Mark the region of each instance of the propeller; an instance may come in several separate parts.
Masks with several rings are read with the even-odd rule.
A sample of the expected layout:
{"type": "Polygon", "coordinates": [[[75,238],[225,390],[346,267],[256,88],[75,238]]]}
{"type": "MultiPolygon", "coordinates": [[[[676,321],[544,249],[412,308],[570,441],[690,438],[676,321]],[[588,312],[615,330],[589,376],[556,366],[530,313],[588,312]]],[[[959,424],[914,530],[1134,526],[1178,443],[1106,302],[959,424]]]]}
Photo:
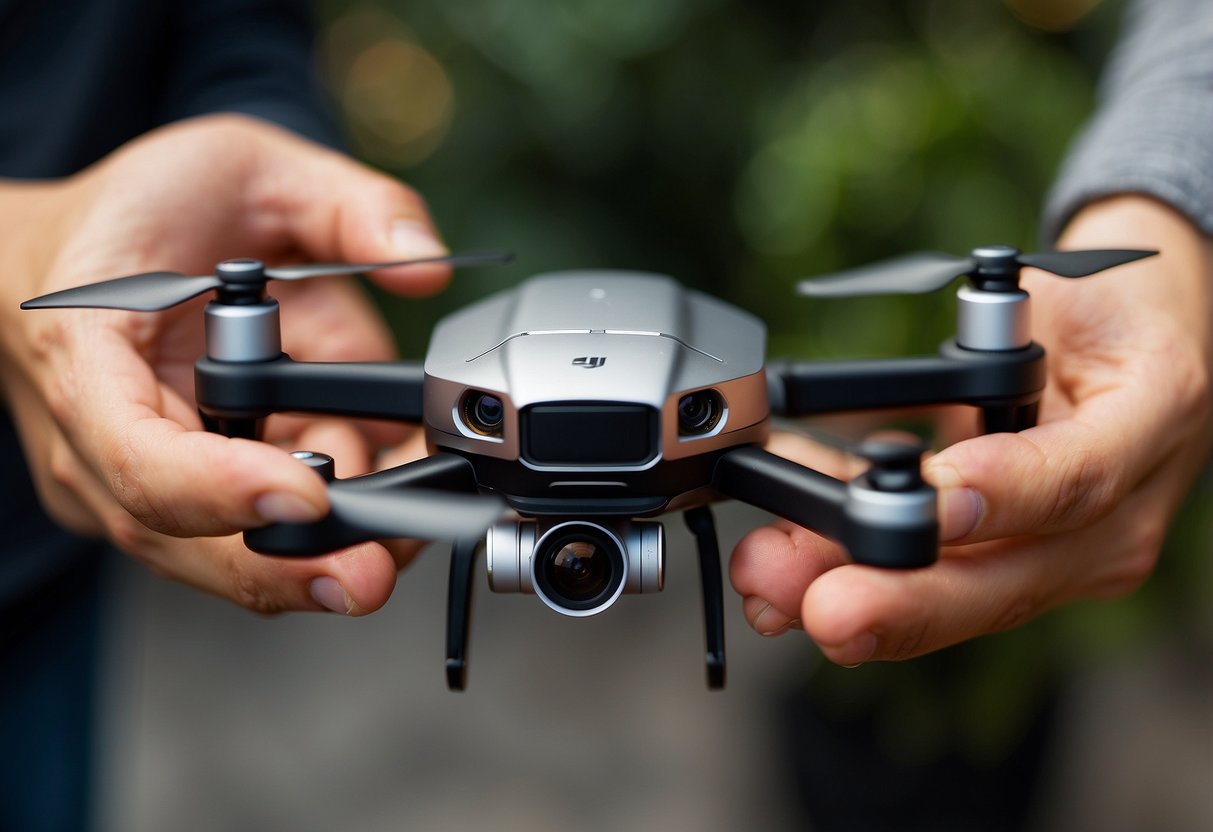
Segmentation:
{"type": "Polygon", "coordinates": [[[248,257],[220,262],[212,275],[189,276],[176,272],[157,271],[126,276],[51,293],[21,303],[21,309],[65,308],[76,307],[119,309],[150,312],[166,309],[189,300],[209,290],[216,289],[246,296],[259,294],[268,280],[298,280],[358,273],[402,266],[432,263],[446,264],[457,267],[508,263],[513,257],[512,253],[494,251],[456,254],[377,263],[351,264],[312,264],[267,267],[260,261],[248,257]]]}
{"type": "Polygon", "coordinates": [[[922,294],[942,289],[958,277],[969,275],[976,288],[994,291],[1009,291],[1017,287],[1020,267],[1031,266],[1065,278],[1084,277],[1117,266],[1155,255],[1157,251],[1125,249],[1064,251],[1023,254],[1012,246],[995,245],[975,248],[967,258],[932,252],[912,254],[797,283],[797,293],[812,297],[850,297],[883,294],[922,294]]]}
{"type": "Polygon", "coordinates": [[[346,525],[382,538],[451,539],[481,536],[505,512],[505,502],[497,496],[398,485],[390,489],[381,488],[385,472],[344,480],[335,479],[335,461],[327,454],[308,451],[295,451],[292,456],[312,469],[326,481],[330,507],[330,516],[346,525]]]}
{"type": "Polygon", "coordinates": [[[370,533],[379,538],[412,538],[430,540],[441,539],[474,538],[483,534],[505,511],[505,502],[496,496],[409,487],[394,491],[371,491],[343,487],[343,480],[330,483],[328,490],[331,514],[345,523],[370,533]]]}

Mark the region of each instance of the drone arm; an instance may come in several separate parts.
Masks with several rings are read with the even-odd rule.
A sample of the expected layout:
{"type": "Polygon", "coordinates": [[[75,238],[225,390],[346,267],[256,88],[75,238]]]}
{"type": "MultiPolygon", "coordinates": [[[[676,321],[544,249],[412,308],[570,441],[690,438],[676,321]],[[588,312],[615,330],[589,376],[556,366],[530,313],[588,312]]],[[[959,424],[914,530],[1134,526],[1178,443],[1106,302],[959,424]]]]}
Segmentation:
{"type": "Polygon", "coordinates": [[[819,362],[805,361],[772,363],[768,368],[773,411],[781,415],[798,416],[844,411],[948,403],[968,403],[990,408],[1021,408],[1036,402],[1045,383],[1044,349],[1034,343],[1020,350],[986,351],[963,349],[950,339],[942,345],[937,355],[894,359],[819,362]]]}
{"type": "Polygon", "coordinates": [[[716,463],[712,485],[722,494],[771,512],[841,543],[857,563],[893,568],[916,568],[934,563],[938,553],[938,522],[935,490],[916,476],[907,487],[881,488],[877,465],[848,484],[752,445],[725,452],[716,463]]]}
{"type": "Polygon", "coordinates": [[[324,363],[295,362],[284,354],[277,359],[261,362],[225,362],[202,357],[195,364],[195,389],[200,411],[213,419],[257,419],[276,412],[291,411],[416,422],[422,419],[424,370],[420,362],[370,362],[324,363]]]}
{"type": "Polygon", "coordinates": [[[725,453],[718,460],[714,471],[713,486],[724,495],[770,512],[838,540],[843,534],[843,514],[846,497],[846,484],[829,476],[753,446],[746,446],[725,453]]]}

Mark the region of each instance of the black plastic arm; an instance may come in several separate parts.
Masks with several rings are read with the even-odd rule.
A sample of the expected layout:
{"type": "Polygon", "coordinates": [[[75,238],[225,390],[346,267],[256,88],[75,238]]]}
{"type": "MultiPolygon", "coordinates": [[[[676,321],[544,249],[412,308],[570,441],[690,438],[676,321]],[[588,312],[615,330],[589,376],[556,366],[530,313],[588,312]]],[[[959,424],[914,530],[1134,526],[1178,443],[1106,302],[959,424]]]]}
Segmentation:
{"type": "Polygon", "coordinates": [[[291,411],[418,422],[422,419],[424,370],[421,362],[376,362],[318,363],[296,362],[285,354],[273,361],[244,363],[222,362],[203,357],[195,363],[195,389],[199,410],[215,419],[257,419],[273,413],[291,411]]]}
{"type": "Polygon", "coordinates": [[[879,487],[875,467],[849,484],[754,446],[744,446],[724,453],[716,463],[712,486],[722,494],[757,507],[811,529],[842,544],[855,562],[890,568],[915,568],[932,564],[938,557],[939,534],[933,489],[919,479],[906,490],[890,490],[879,487]],[[864,499],[875,493],[877,499],[864,499]]]}
{"type": "Polygon", "coordinates": [[[703,598],[706,654],[706,681],[709,689],[718,690],[725,686],[726,676],[723,599],[723,585],[718,540],[714,521],[710,508],[703,506],[687,510],[683,515],[687,526],[696,538],[701,574],[701,586],[703,598]]]}
{"type": "Polygon", "coordinates": [[[459,539],[452,545],[448,592],[446,650],[445,670],[448,688],[453,691],[465,690],[467,673],[467,652],[470,629],[472,582],[476,552],[479,541],[474,539],[459,539]]]}
{"type": "Polygon", "coordinates": [[[949,403],[964,403],[982,406],[1019,407],[1036,402],[1045,385],[1045,350],[1035,343],[1023,349],[997,352],[962,349],[951,338],[942,345],[938,355],[879,360],[774,362],[767,367],[773,412],[779,415],[800,416],[832,412],[949,403]]]}
{"type": "Polygon", "coordinates": [[[746,446],[728,452],[721,456],[714,471],[713,486],[724,495],[757,507],[838,540],[843,537],[845,524],[846,483],[753,446],[746,446]]]}
{"type": "MultiPolygon", "coordinates": [[[[249,548],[263,554],[285,556],[312,556],[324,554],[373,539],[375,535],[357,526],[346,523],[330,513],[314,523],[279,523],[245,531],[243,540],[249,548]]],[[[472,464],[465,458],[453,454],[439,453],[434,455],[387,470],[340,481],[342,489],[389,491],[418,487],[473,493],[477,490],[472,464]]]]}

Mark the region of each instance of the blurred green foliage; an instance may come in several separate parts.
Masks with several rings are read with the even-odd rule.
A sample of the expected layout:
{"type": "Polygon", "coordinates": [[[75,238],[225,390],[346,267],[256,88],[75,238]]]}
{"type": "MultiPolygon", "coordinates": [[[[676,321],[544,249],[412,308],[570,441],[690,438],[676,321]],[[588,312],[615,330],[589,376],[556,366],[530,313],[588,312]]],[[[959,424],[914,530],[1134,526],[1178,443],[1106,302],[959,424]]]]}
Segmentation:
{"type": "Polygon", "coordinates": [[[388,302],[406,353],[421,354],[431,317],[505,282],[547,269],[604,266],[657,269],[757,312],[770,322],[773,352],[851,355],[933,349],[949,322],[946,298],[813,304],[791,295],[796,278],[923,247],[960,251],[988,241],[1033,245],[1040,201],[1070,137],[1091,107],[1095,69],[1112,38],[1116,16],[1100,8],[1067,33],[1051,34],[1025,25],[1001,3],[962,0],[867,0],[847,4],[689,0],[621,4],[602,0],[409,0],[327,0],[321,3],[323,70],[347,116],[353,145],[362,156],[411,182],[426,196],[448,240],[461,246],[507,245],[520,253],[518,263],[504,275],[467,273],[433,305],[388,302]],[[403,45],[415,55],[390,58],[384,44],[403,45]],[[408,120],[430,123],[427,133],[408,120]]]}
{"type": "MultiPolygon", "coordinates": [[[[960,252],[989,241],[1035,247],[1042,199],[1072,136],[1093,107],[1095,79],[1116,34],[1120,4],[1085,1],[862,0],[846,3],[710,0],[622,3],[600,0],[322,0],[321,60],[358,154],[410,182],[426,197],[445,237],[456,248],[506,247],[520,254],[513,267],[460,273],[444,295],[420,301],[381,297],[405,355],[423,355],[431,323],[444,312],[542,270],[601,266],[658,270],[749,309],[769,321],[772,354],[858,357],[932,351],[955,325],[949,296],[810,303],[791,292],[797,278],[918,249],[960,252]]],[[[1208,558],[1179,555],[1211,540],[1208,522],[1198,510],[1184,513],[1159,573],[1145,591],[1115,604],[1089,604],[939,658],[845,674],[822,667],[818,688],[842,707],[871,707],[883,713],[891,747],[928,757],[943,745],[962,748],[973,760],[992,758],[1019,733],[1058,668],[1122,647],[1162,626],[1186,626],[1185,615],[1211,601],[1208,558]]],[[[1195,499],[1208,506],[1211,486],[1202,481],[1195,499]]]]}

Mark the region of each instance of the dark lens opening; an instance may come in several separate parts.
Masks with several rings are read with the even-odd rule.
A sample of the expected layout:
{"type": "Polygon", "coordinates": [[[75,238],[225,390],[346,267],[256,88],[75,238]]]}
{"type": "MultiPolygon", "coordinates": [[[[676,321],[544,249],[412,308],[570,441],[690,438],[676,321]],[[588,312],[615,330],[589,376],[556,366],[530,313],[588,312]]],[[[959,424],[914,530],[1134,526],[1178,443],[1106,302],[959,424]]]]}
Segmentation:
{"type": "Polygon", "coordinates": [[[502,426],[504,418],[504,405],[498,397],[486,393],[474,392],[468,394],[464,400],[463,408],[464,422],[475,432],[482,435],[498,437],[502,436],[502,426]]]}
{"type": "Polygon", "coordinates": [[[483,425],[490,427],[495,427],[501,424],[504,414],[504,409],[500,400],[493,396],[483,395],[477,400],[475,412],[478,421],[483,425]]]}
{"type": "Polygon", "coordinates": [[[538,562],[535,577],[537,588],[552,601],[568,610],[585,610],[597,607],[609,600],[623,581],[623,554],[616,542],[600,529],[588,524],[576,524],[542,541],[542,548],[536,555],[538,562]]]}
{"type": "Polygon", "coordinates": [[[599,546],[589,541],[571,541],[554,554],[548,567],[553,587],[564,597],[580,601],[599,596],[609,583],[611,572],[609,558],[599,546]]]}
{"type": "Polygon", "coordinates": [[[708,433],[716,427],[723,412],[723,401],[715,391],[705,390],[685,395],[680,398],[678,405],[679,432],[683,435],[699,435],[708,433]]]}

